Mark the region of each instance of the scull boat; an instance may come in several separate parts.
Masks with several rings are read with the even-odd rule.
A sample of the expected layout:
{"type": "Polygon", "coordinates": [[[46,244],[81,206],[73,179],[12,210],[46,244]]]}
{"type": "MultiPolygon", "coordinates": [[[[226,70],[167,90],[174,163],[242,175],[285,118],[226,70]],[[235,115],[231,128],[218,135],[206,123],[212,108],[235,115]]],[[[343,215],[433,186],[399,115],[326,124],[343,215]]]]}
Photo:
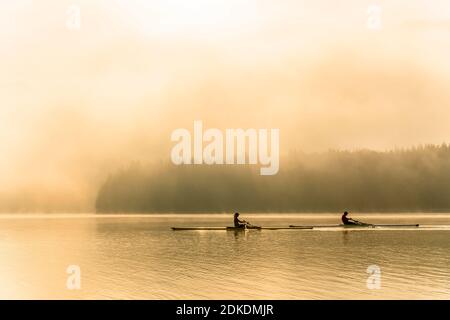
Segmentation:
{"type": "Polygon", "coordinates": [[[313,229],[312,227],[304,226],[294,227],[296,228],[288,227],[263,227],[253,226],[249,226],[244,228],[240,227],[172,227],[171,229],[174,231],[239,231],[260,230],[285,230],[306,229],[313,229]]]}
{"type": "Polygon", "coordinates": [[[290,225],[291,228],[293,228],[312,227],[313,229],[326,228],[399,228],[415,228],[419,227],[419,224],[361,224],[351,225],[337,224],[335,225],[290,225]]]}
{"type": "Polygon", "coordinates": [[[288,227],[261,227],[257,226],[235,227],[174,227],[170,227],[174,231],[238,231],[261,230],[309,230],[313,229],[336,228],[349,229],[382,228],[415,228],[419,227],[419,224],[371,224],[351,225],[337,224],[331,225],[291,225],[288,227]]]}

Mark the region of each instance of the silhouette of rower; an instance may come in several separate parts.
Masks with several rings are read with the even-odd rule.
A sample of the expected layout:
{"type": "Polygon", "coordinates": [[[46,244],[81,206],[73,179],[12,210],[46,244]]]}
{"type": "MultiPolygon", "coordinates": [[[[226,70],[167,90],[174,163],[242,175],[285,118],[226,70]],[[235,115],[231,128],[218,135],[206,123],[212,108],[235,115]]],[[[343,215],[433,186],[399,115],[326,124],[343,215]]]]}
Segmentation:
{"type": "Polygon", "coordinates": [[[358,223],[354,220],[351,218],[347,217],[349,212],[345,211],[341,218],[344,225],[358,225],[358,223]]]}
{"type": "Polygon", "coordinates": [[[242,228],[249,224],[248,222],[244,220],[240,220],[239,218],[239,214],[237,211],[234,215],[234,226],[240,228],[242,228]]]}

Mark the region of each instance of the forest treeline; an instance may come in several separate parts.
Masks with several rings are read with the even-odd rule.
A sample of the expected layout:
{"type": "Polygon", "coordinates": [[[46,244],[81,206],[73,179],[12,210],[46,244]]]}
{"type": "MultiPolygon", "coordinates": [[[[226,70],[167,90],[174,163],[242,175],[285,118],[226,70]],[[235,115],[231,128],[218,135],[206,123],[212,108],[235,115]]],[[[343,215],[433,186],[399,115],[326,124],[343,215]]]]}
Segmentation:
{"type": "Polygon", "coordinates": [[[439,146],[431,145],[381,152],[365,150],[355,151],[331,151],[320,153],[296,153],[280,159],[280,172],[273,176],[260,176],[259,166],[239,165],[186,165],[176,166],[169,162],[161,165],[148,167],[135,163],[110,175],[100,189],[96,202],[96,208],[98,213],[115,212],[230,212],[234,211],[251,212],[326,212],[347,210],[368,212],[373,211],[386,212],[421,211],[425,212],[450,211],[450,145],[444,144],[439,146]]]}

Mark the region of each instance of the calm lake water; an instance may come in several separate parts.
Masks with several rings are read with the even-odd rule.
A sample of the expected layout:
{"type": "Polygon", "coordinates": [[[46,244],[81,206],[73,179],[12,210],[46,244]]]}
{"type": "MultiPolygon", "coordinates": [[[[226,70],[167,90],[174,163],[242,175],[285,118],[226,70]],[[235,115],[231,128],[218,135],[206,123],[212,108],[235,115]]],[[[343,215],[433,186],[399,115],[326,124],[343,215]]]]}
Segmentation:
{"type": "MultiPolygon", "coordinates": [[[[424,228],[405,230],[326,230],[318,231],[308,230],[252,231],[244,232],[222,231],[171,231],[170,226],[220,226],[231,225],[232,215],[121,215],[107,216],[85,215],[0,215],[0,299],[272,299],[450,299],[450,215],[403,214],[399,215],[353,215],[358,219],[376,223],[424,223],[424,228]],[[69,290],[66,283],[70,275],[66,272],[69,265],[80,266],[81,289],[69,290]],[[380,289],[367,289],[367,267],[375,265],[381,269],[380,289]]],[[[243,215],[245,219],[264,226],[286,226],[290,224],[339,223],[339,215],[306,214],[243,215]]]]}

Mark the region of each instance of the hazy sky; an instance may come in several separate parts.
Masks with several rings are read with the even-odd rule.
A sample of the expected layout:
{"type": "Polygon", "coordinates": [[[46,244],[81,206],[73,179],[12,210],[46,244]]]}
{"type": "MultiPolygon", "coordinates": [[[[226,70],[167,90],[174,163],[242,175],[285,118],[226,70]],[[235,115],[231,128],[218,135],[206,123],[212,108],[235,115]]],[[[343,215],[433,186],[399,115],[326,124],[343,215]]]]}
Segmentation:
{"type": "Polygon", "coordinates": [[[314,151],[336,148],[364,148],[383,149],[426,143],[448,142],[450,135],[450,2],[446,0],[425,1],[413,0],[366,1],[232,0],[0,0],[0,207],[20,202],[22,196],[38,204],[54,197],[70,210],[84,210],[90,207],[98,185],[109,171],[135,160],[148,162],[168,160],[170,155],[170,131],[180,127],[191,127],[194,120],[202,120],[206,127],[233,128],[281,128],[281,153],[294,149],[314,151]],[[372,5],[380,7],[381,29],[368,29],[368,19],[375,17],[372,5]],[[71,15],[80,8],[80,29],[73,29],[71,15]]]}

